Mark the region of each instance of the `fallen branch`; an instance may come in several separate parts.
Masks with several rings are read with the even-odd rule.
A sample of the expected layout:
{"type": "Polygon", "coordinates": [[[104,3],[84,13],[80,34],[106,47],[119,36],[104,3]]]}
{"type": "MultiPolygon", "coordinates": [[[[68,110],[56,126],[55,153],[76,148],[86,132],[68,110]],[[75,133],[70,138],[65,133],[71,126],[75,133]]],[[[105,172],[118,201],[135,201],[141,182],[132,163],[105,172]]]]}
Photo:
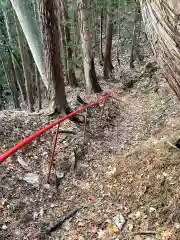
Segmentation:
{"type": "Polygon", "coordinates": [[[155,231],[141,231],[137,232],[133,232],[132,235],[155,235],[158,233],[155,231]]]}
{"type": "Polygon", "coordinates": [[[77,101],[84,106],[88,104],[89,103],[86,103],[78,94],[77,99],[77,101]]]}
{"type": "Polygon", "coordinates": [[[73,210],[72,210],[66,214],[60,217],[59,218],[50,228],[45,231],[46,234],[48,235],[55,231],[59,228],[63,226],[61,225],[67,220],[73,217],[77,212],[80,208],[81,207],[77,207],[73,210]]]}
{"type": "Polygon", "coordinates": [[[59,130],[59,133],[66,134],[71,134],[75,135],[77,134],[73,131],[63,130],[59,130]]]}
{"type": "Polygon", "coordinates": [[[168,141],[165,142],[171,147],[177,150],[178,151],[180,151],[180,149],[175,146],[175,145],[168,141]]]}

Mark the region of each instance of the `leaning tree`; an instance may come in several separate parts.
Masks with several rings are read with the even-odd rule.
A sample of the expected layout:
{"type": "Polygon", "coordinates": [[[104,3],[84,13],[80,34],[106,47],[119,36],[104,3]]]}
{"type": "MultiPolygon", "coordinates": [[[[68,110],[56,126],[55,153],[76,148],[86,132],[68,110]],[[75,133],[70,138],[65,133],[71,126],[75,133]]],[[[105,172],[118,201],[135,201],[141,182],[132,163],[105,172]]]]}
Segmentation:
{"type": "Polygon", "coordinates": [[[180,0],[140,0],[141,10],[146,32],[156,58],[160,66],[164,73],[169,84],[179,98],[180,98],[180,0]]]}

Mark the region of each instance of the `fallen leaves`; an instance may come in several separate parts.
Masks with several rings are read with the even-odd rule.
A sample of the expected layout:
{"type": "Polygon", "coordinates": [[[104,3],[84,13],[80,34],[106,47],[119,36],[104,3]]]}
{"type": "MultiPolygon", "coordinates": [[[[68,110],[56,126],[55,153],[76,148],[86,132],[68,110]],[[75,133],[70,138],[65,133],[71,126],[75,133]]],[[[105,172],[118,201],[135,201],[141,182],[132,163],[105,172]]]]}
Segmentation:
{"type": "Polygon", "coordinates": [[[159,229],[158,227],[158,232],[162,239],[163,240],[170,240],[172,235],[172,231],[171,230],[164,227],[160,227],[159,229]]]}
{"type": "Polygon", "coordinates": [[[145,215],[145,213],[140,211],[138,211],[133,215],[137,218],[143,218],[145,215]]]}
{"type": "Polygon", "coordinates": [[[96,201],[97,200],[96,196],[90,196],[90,198],[92,201],[96,201]]]}
{"type": "Polygon", "coordinates": [[[113,225],[108,227],[108,232],[114,234],[114,233],[118,233],[119,231],[119,229],[115,226],[113,225]]]}
{"type": "Polygon", "coordinates": [[[4,199],[0,199],[0,211],[4,209],[4,205],[5,203],[4,199]]]}

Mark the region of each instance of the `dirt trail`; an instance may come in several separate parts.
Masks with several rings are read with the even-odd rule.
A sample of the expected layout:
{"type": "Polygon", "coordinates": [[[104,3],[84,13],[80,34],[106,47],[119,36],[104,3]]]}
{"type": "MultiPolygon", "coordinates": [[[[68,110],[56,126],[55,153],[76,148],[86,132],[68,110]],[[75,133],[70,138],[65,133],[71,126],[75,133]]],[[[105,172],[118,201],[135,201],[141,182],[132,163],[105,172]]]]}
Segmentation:
{"type": "MultiPolygon", "coordinates": [[[[138,82],[135,87],[129,92],[123,92],[120,94],[122,102],[111,102],[106,105],[105,112],[101,126],[94,110],[90,122],[90,127],[86,135],[88,146],[83,147],[83,133],[77,125],[67,121],[63,126],[76,132],[75,137],[61,135],[58,140],[59,141],[56,157],[58,169],[67,173],[60,183],[58,190],[53,186],[46,185],[47,170],[51,144],[53,134],[44,134],[40,140],[40,143],[36,142],[31,145],[23,152],[18,154],[31,168],[31,170],[23,169],[21,165],[17,162],[17,156],[9,160],[4,164],[5,168],[0,169],[1,173],[1,196],[5,199],[5,203],[1,212],[1,228],[0,233],[1,239],[33,239],[33,234],[35,234],[47,226],[68,210],[78,206],[82,207],[71,221],[66,221],[64,225],[49,237],[46,236],[45,239],[118,239],[137,239],[131,234],[135,231],[150,230],[157,232],[157,237],[153,234],[148,235],[144,238],[140,234],[138,239],[159,239],[159,233],[156,226],[147,222],[148,217],[141,208],[139,208],[138,201],[139,195],[134,195],[132,185],[136,189],[137,180],[135,174],[134,179],[129,179],[129,172],[132,166],[126,162],[121,166],[120,159],[124,159],[123,154],[133,149],[152,137],[159,138],[163,137],[163,132],[168,132],[164,135],[168,136],[171,123],[169,123],[169,115],[178,119],[179,115],[178,106],[178,102],[167,85],[163,80],[159,84],[159,88],[158,92],[154,92],[154,81],[153,79],[149,87],[144,86],[144,82],[138,82]],[[32,172],[38,175],[40,178],[38,187],[26,183],[23,178],[28,172],[32,172]],[[121,213],[125,220],[125,224],[122,230],[115,233],[118,229],[114,227],[113,218],[121,213]],[[77,165],[75,172],[70,172],[68,167],[74,162],[72,153],[76,147],[80,154],[78,158],[77,165]],[[131,217],[136,213],[140,218],[131,217]],[[120,166],[121,171],[117,173],[117,170],[120,166]],[[143,222],[147,227],[142,227],[143,222]],[[118,177],[114,176],[118,173],[118,177]]],[[[0,133],[3,135],[4,147],[8,147],[19,138],[26,136],[40,127],[48,120],[47,117],[40,115],[36,116],[30,115],[26,116],[22,113],[17,114],[5,112],[1,114],[1,123],[3,123],[3,131],[0,133]]],[[[134,172],[143,171],[144,161],[138,163],[138,169],[134,168],[134,172]]],[[[164,227],[162,218],[160,222],[160,227],[164,227]]],[[[179,225],[176,217],[176,227],[180,226],[179,225]]],[[[173,236],[175,236],[175,229],[173,228],[173,236]]],[[[179,239],[177,237],[168,239],[179,239]]],[[[172,222],[168,227],[172,227],[172,222]]]]}
{"type": "MultiPolygon", "coordinates": [[[[144,52],[144,63],[132,70],[129,69],[129,44],[126,50],[121,49],[121,67],[117,66],[115,53],[113,52],[114,76],[106,82],[100,78],[100,82],[105,90],[116,89],[119,93],[120,102],[114,101],[107,104],[101,125],[98,117],[100,113],[98,108],[92,110],[89,124],[86,135],[86,144],[83,146],[83,127],[66,120],[61,129],[74,131],[75,135],[59,134],[57,149],[55,157],[58,172],[62,179],[57,191],[55,184],[55,179],[53,173],[51,185],[47,184],[47,172],[52,141],[55,130],[50,131],[5,162],[0,170],[0,240],[28,239],[32,240],[37,239],[36,235],[44,230],[66,212],[78,206],[82,207],[74,217],[65,223],[49,236],[41,234],[41,239],[81,240],[102,239],[107,240],[124,239],[146,240],[161,239],[166,240],[179,239],[180,220],[179,213],[179,151],[169,148],[164,142],[178,137],[180,112],[180,107],[178,101],[163,78],[159,69],[150,80],[148,75],[139,78],[146,62],[153,62],[147,41],[142,33],[140,47],[144,52]],[[37,178],[37,185],[29,184],[23,178],[32,172],[37,178]],[[121,230],[115,227],[114,218],[120,217],[124,223],[121,230]],[[132,89],[122,90],[126,83],[132,79],[135,83],[132,89]],[[23,166],[20,160],[24,161],[28,166],[23,166]]],[[[0,113],[0,148],[7,149],[11,147],[20,140],[28,136],[49,122],[55,120],[42,114],[30,114],[23,112],[4,111],[0,113]]],[[[67,91],[70,105],[74,106],[76,95],[80,94],[87,101],[91,101],[99,96],[86,97],[80,89],[76,89],[74,93],[67,91]]],[[[96,65],[98,76],[102,74],[102,68],[96,65]]],[[[131,12],[126,17],[129,25],[131,12]]],[[[121,28],[121,34],[124,35],[124,29],[130,26],[121,28]]]]}

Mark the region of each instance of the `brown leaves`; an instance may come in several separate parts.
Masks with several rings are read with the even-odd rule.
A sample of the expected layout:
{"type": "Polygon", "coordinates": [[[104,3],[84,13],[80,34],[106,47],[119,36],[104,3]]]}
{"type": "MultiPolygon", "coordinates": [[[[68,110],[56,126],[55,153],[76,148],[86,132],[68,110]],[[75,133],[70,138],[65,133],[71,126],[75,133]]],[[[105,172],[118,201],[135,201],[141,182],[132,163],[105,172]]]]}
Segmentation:
{"type": "Polygon", "coordinates": [[[4,199],[0,199],[0,211],[4,209],[4,203],[5,203],[4,199]]]}
{"type": "Polygon", "coordinates": [[[119,231],[119,229],[115,226],[113,225],[108,227],[108,232],[111,233],[118,233],[119,231]]]}

